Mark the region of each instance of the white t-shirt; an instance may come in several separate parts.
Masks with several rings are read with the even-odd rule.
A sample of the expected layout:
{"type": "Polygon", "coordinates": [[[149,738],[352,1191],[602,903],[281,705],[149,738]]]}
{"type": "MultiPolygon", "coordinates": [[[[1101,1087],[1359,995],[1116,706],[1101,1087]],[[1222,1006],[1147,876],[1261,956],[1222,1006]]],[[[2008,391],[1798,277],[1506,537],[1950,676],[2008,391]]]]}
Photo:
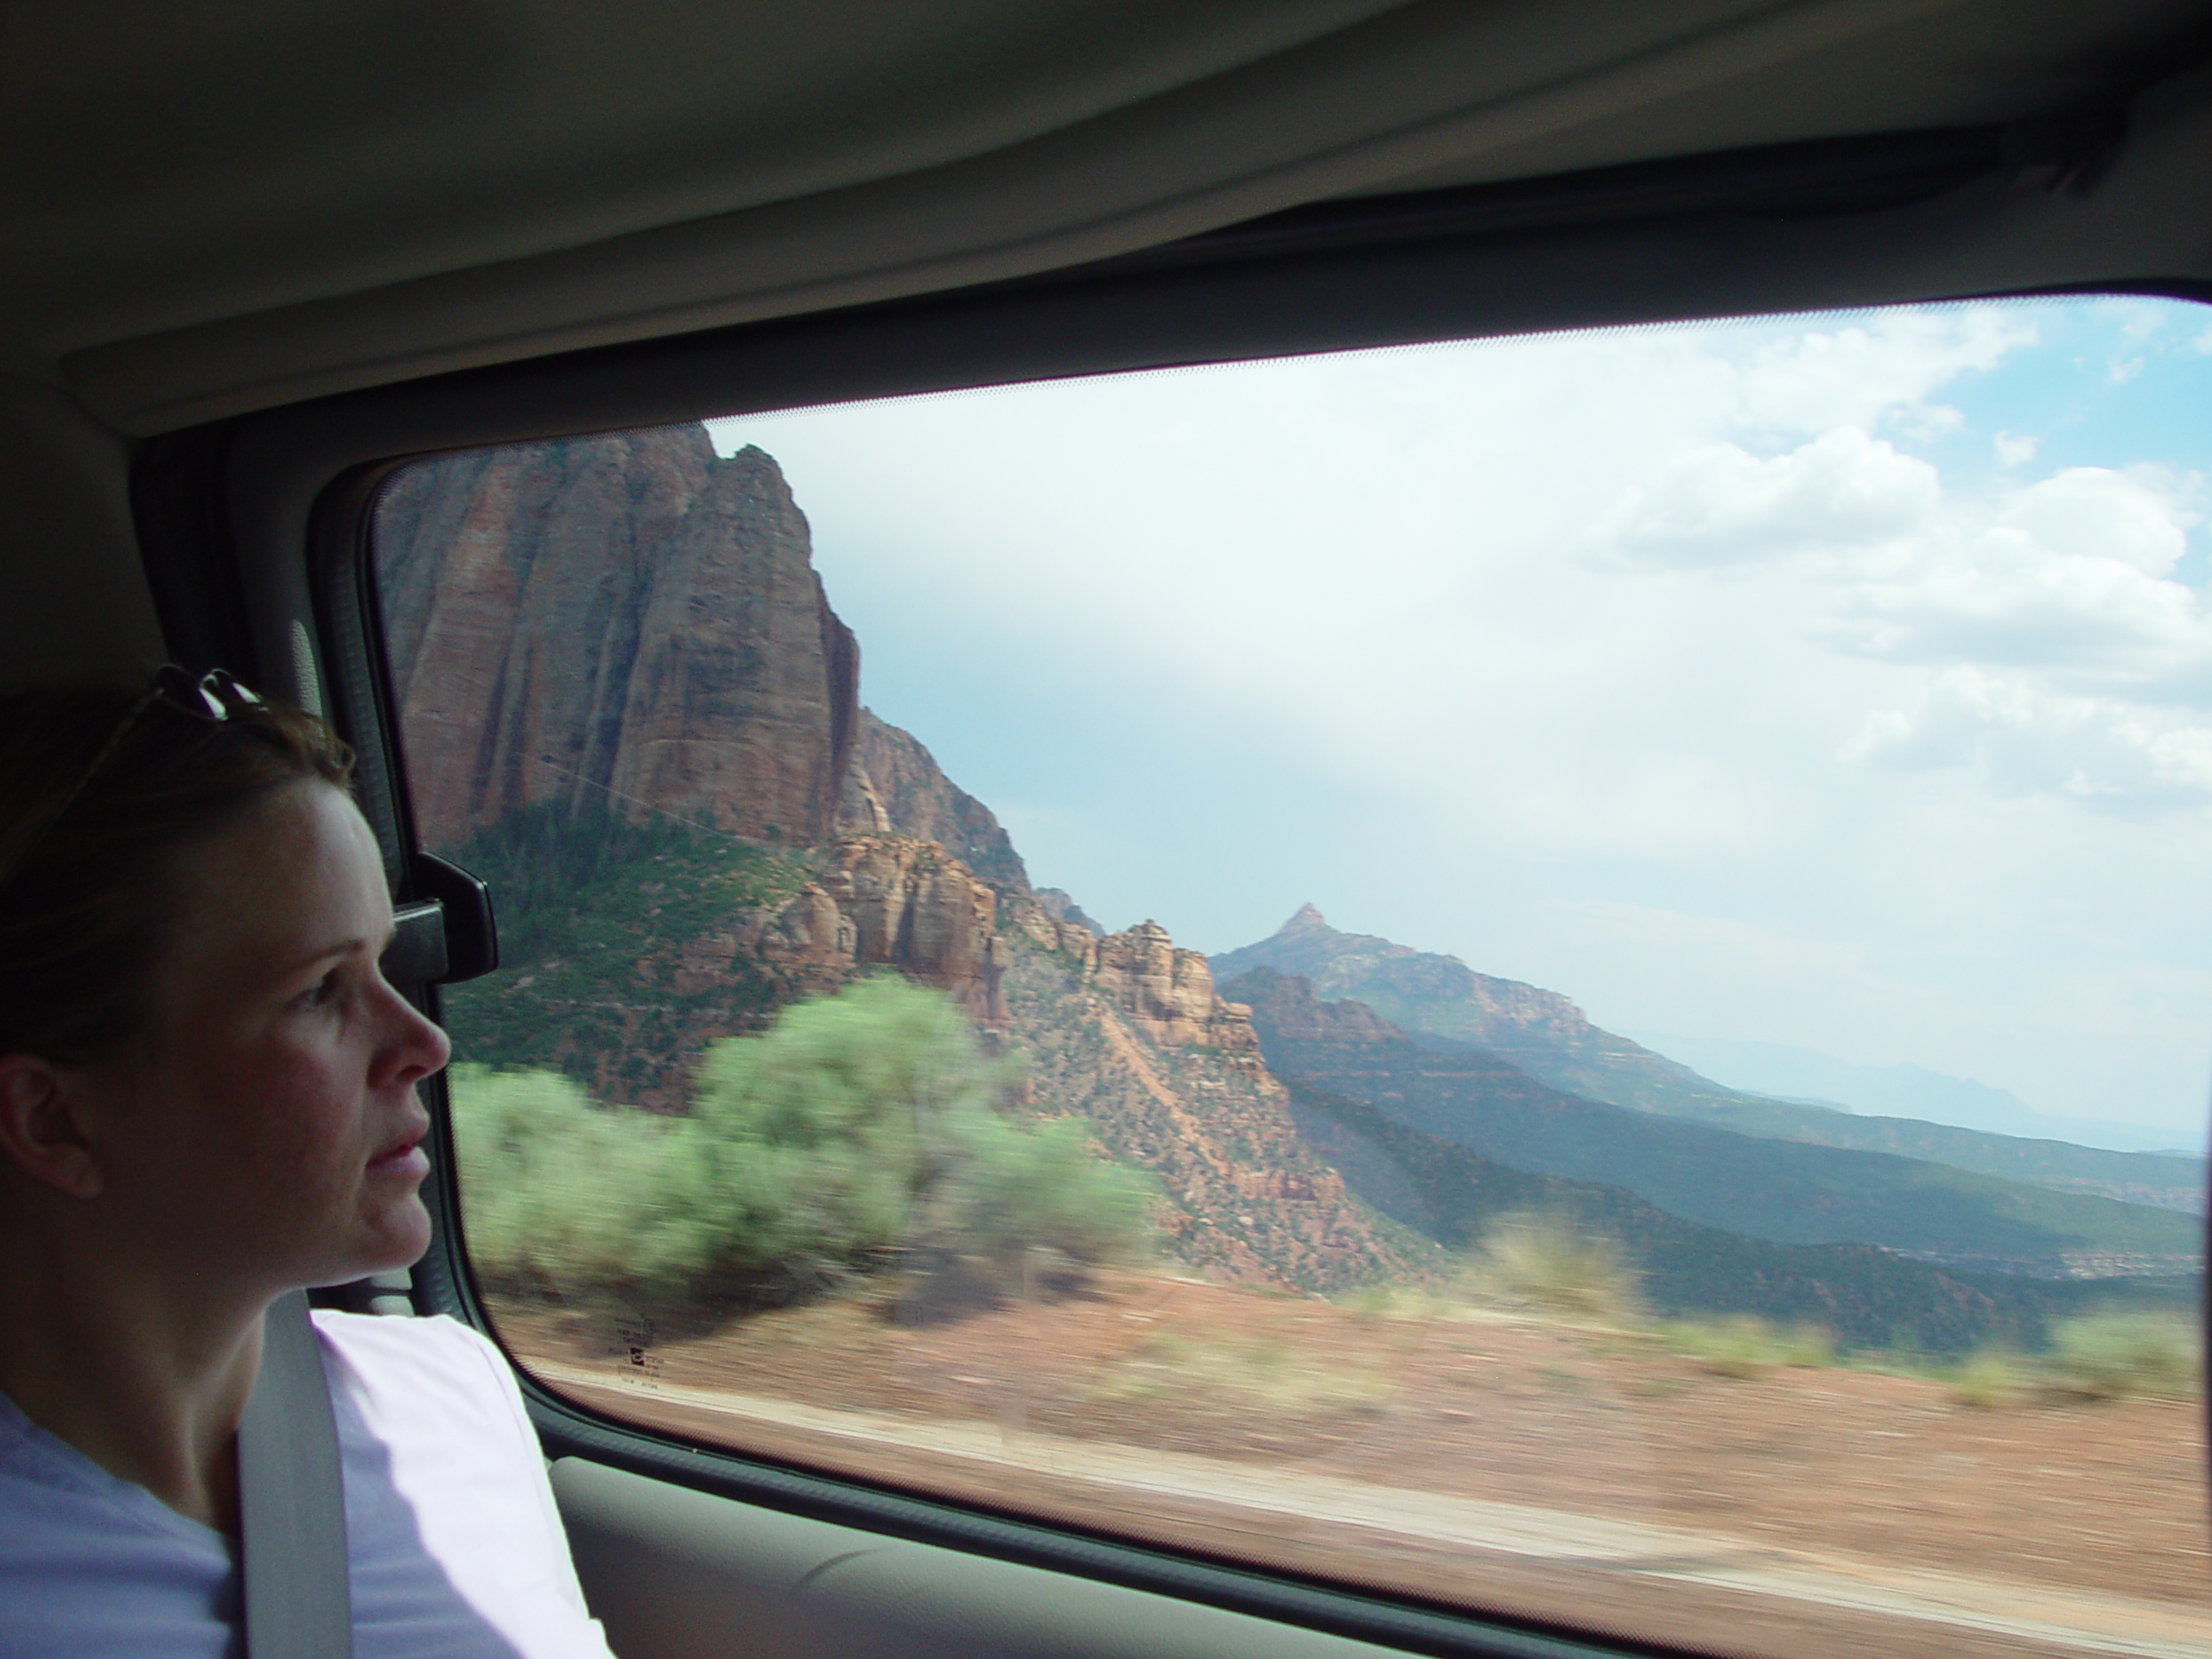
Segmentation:
{"type": "MultiPolygon", "coordinates": [[[[507,1363],[481,1335],[450,1319],[378,1318],[319,1311],[314,1316],[330,1382],[343,1465],[356,1659],[611,1659],[602,1631],[586,1610],[536,1439],[507,1363]]],[[[28,1419],[0,1395],[0,1658],[234,1659],[239,1651],[235,1547],[221,1534],[173,1511],[143,1487],[118,1478],[28,1419]]]]}

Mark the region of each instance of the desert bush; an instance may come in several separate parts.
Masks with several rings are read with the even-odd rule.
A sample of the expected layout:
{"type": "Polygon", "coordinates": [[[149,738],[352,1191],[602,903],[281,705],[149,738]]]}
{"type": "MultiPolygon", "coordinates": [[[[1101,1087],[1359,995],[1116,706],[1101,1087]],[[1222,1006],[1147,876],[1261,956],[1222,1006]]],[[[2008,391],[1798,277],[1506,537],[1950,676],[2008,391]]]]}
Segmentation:
{"type": "Polygon", "coordinates": [[[1834,1363],[1834,1350],[1827,1332],[1815,1326],[1778,1327],[1754,1316],[1740,1315],[1717,1320],[1675,1322],[1662,1327],[1661,1336],[1669,1345],[1714,1375],[1746,1379],[1759,1376],[1777,1367],[1817,1368],[1834,1363]]]}
{"type": "Polygon", "coordinates": [[[1954,1402],[1982,1409],[2008,1404],[2020,1394],[2024,1376],[2019,1357],[2000,1349],[1982,1349],[1971,1353],[1948,1368],[1943,1376],[1954,1402]]]}
{"type": "Polygon", "coordinates": [[[2055,1321],[2050,1327],[2050,1378],[2059,1391],[2085,1399],[2115,1399],[2132,1395],[2186,1396],[2202,1389],[2201,1335],[2196,1321],[2178,1313],[2145,1310],[2107,1312],[2055,1321]]]}
{"type": "Polygon", "coordinates": [[[766,1033],[715,1043],[704,1058],[685,1118],[592,1104],[571,1082],[546,1072],[457,1071],[454,1095],[470,1239],[480,1267],[497,1277],[560,1287],[650,1286],[665,1293],[784,1298],[893,1266],[957,1274],[992,1293],[1029,1274],[1039,1252],[1083,1267],[1141,1250],[1152,1191],[1141,1177],[1091,1156],[1087,1128],[1076,1119],[1018,1124],[997,1109],[1014,1068],[983,1053],[963,1016],[944,996],[887,976],[787,1009],[766,1033]]]}
{"type": "Polygon", "coordinates": [[[1092,1156],[1087,1125],[1071,1118],[1020,1127],[995,1114],[973,1114],[955,1122],[949,1133],[961,1159],[948,1185],[945,1224],[952,1248],[982,1257],[1008,1274],[1039,1249],[1086,1265],[1127,1258],[1137,1253],[1145,1234],[1152,1188],[1128,1171],[1092,1156]]]}
{"type": "Polygon", "coordinates": [[[540,1071],[496,1072],[466,1064],[454,1068],[450,1082],[466,1228],[472,1260],[493,1281],[543,1289],[581,1283],[617,1285],[689,1277],[705,1265],[715,1243],[693,1204],[690,1125],[642,1112],[599,1109],[569,1078],[540,1071]]]}
{"type": "Polygon", "coordinates": [[[1613,1239],[1586,1228],[1569,1215],[1521,1211],[1503,1217],[1492,1224],[1463,1272],[1462,1284],[1478,1295],[1554,1314],[1606,1323],[1624,1323],[1638,1316],[1638,1275],[1619,1245],[1613,1239]]]}
{"type": "Polygon", "coordinates": [[[1464,1302],[1444,1297],[1422,1286],[1381,1282],[1359,1286],[1332,1298],[1335,1304],[1363,1319],[1426,1321],[1440,1318],[1465,1317],[1469,1311],[1464,1302]]]}
{"type": "Polygon", "coordinates": [[[1781,1362],[1772,1332],[1764,1321],[1747,1316],[1716,1321],[1677,1323],[1667,1328],[1669,1344],[1713,1375],[1746,1380],[1762,1376],[1781,1362]]]}

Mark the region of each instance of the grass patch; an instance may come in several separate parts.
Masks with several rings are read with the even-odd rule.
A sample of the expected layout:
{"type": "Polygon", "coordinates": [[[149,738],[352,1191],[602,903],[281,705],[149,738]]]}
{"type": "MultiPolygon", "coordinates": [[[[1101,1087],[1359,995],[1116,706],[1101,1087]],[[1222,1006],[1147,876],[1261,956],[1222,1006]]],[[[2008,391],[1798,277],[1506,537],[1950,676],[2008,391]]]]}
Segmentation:
{"type": "Polygon", "coordinates": [[[1812,1326],[1778,1326],[1753,1316],[1739,1316],[1719,1320],[1670,1322],[1657,1327],[1662,1341],[1675,1352],[1693,1360],[1709,1374],[1738,1379],[1756,1378],[1778,1368],[1821,1368],[1837,1362],[1834,1344],[1825,1332],[1812,1326]]]}
{"type": "Polygon", "coordinates": [[[1467,1260],[1460,1275],[1460,1287],[1480,1300],[1599,1325],[1627,1325],[1639,1319],[1638,1275],[1618,1243],[1560,1212],[1519,1211],[1498,1218],[1486,1231],[1480,1246],[1467,1260]]]}
{"type": "Polygon", "coordinates": [[[2201,1391],[2202,1380],[2201,1337],[2195,1322],[2172,1313],[2146,1311],[2097,1313],[2053,1322],[2047,1370],[2051,1388],[2064,1395],[2085,1400],[2113,1400],[2134,1396],[2187,1397],[2201,1391]]]}
{"type": "Polygon", "coordinates": [[[1379,1409],[1396,1391],[1396,1383],[1375,1364],[1323,1357],[1277,1338],[1260,1336],[1210,1341],[1177,1330],[1148,1331],[1128,1352],[1094,1380],[1087,1391],[1094,1400],[1181,1402],[1201,1396],[1244,1408],[1306,1415],[1349,1409],[1379,1409]]]}
{"type": "Polygon", "coordinates": [[[2012,1403],[2024,1391],[2030,1375],[2018,1356],[2002,1349],[1984,1349],[1969,1355],[1951,1366],[1942,1375],[1955,1404],[1978,1408],[1993,1408],[2012,1403]]]}

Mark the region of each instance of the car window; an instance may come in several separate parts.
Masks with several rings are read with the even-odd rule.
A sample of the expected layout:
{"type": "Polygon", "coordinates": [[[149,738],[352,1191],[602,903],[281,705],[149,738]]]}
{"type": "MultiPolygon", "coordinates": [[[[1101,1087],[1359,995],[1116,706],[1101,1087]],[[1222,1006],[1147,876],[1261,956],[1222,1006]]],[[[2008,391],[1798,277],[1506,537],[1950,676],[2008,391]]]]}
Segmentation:
{"type": "Polygon", "coordinates": [[[444,995],[467,1249],[501,1338],[543,1384],[598,1413],[716,1446],[1168,1547],[1545,1624],[1740,1654],[2201,1654],[2212,1637],[2200,1370],[2207,1056],[2212,1032],[2212,631],[2204,510],[2212,327],[2181,302],[2093,299],[1916,308],[1361,353],[887,401],[448,454],[397,474],[375,512],[377,582],[419,838],[492,883],[506,965],[444,995]]]}

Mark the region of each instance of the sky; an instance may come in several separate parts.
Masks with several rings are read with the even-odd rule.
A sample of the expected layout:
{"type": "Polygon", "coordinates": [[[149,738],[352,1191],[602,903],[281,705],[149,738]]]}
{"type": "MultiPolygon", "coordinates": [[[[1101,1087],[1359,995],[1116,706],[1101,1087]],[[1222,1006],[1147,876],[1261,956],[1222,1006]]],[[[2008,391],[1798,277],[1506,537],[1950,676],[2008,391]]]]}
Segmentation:
{"type": "Polygon", "coordinates": [[[1063,887],[1109,929],[1154,918],[1184,944],[1215,953],[1265,937],[1309,900],[1344,931],[1376,934],[1571,995],[1601,1026],[1802,1046],[1863,1065],[1910,1063],[2011,1090],[2039,1111],[2203,1131],[2212,1058],[2212,312],[2172,302],[2106,299],[1969,305],[1408,348],[1042,385],[714,423],[720,450],[754,442],[778,458],[809,521],[830,601],[861,640],[863,701],[914,734],[1006,823],[1038,884],[1063,887]]]}

